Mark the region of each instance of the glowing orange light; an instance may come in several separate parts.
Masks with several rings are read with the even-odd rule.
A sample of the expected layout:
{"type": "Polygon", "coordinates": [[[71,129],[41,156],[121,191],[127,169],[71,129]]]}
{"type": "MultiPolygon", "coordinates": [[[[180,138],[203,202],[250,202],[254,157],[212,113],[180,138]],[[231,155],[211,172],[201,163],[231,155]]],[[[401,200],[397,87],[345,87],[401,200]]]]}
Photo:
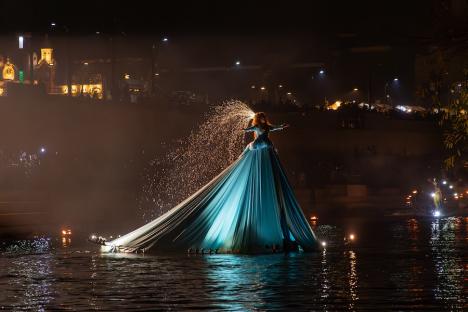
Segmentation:
{"type": "Polygon", "coordinates": [[[354,240],[355,239],[355,235],[354,234],[350,234],[349,237],[350,240],[354,240]]]}
{"type": "Polygon", "coordinates": [[[417,194],[418,193],[417,190],[413,190],[412,192],[413,194],[417,194]]]}
{"type": "Polygon", "coordinates": [[[66,230],[62,230],[62,234],[65,235],[67,235],[67,231],[66,230]]]}

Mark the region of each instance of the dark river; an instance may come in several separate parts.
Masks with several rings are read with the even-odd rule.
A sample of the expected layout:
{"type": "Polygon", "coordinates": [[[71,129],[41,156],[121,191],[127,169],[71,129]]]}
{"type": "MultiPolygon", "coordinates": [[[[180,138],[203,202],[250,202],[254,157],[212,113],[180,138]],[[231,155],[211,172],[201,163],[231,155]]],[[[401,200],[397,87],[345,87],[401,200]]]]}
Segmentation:
{"type": "Polygon", "coordinates": [[[294,253],[257,256],[233,255],[140,255],[100,254],[95,246],[86,244],[84,238],[63,239],[52,237],[27,241],[3,242],[1,246],[0,269],[0,309],[41,311],[56,310],[104,310],[108,311],[187,310],[224,310],[229,311],[274,310],[303,311],[368,310],[410,310],[457,311],[468,310],[468,218],[464,217],[368,220],[352,219],[336,222],[320,220],[314,231],[328,244],[323,251],[307,254],[294,253]],[[353,242],[343,240],[351,234],[356,235],[353,242]]]}

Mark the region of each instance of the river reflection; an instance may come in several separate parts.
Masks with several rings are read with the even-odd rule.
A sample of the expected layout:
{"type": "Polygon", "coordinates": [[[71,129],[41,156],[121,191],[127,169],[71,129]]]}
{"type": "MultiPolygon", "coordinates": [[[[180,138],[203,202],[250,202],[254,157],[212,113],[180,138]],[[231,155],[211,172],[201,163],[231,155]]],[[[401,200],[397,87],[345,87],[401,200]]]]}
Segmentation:
{"type": "Polygon", "coordinates": [[[289,310],[293,311],[312,310],[324,311],[345,310],[353,311],[368,310],[409,310],[462,311],[467,305],[466,267],[468,218],[445,218],[441,219],[412,219],[388,221],[355,221],[334,225],[318,225],[316,229],[321,239],[328,241],[327,248],[319,252],[307,254],[278,254],[259,256],[225,255],[190,256],[186,255],[151,255],[101,254],[87,246],[70,246],[71,241],[64,244],[59,237],[50,249],[47,239],[40,242],[12,242],[3,245],[0,260],[0,308],[6,310],[163,310],[193,310],[197,309],[237,311],[266,310],[289,310]],[[349,228],[359,231],[358,239],[352,243],[343,242],[349,228]]]}

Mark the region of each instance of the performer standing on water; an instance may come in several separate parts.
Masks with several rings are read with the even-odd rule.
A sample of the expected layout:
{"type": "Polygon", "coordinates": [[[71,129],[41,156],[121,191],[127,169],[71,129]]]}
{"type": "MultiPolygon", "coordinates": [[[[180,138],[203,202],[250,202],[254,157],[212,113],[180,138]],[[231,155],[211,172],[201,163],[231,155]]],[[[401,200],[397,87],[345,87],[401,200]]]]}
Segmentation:
{"type": "Polygon", "coordinates": [[[269,138],[269,133],[287,128],[288,125],[275,126],[270,123],[265,113],[259,112],[254,115],[251,126],[243,131],[254,132],[255,138],[245,149],[238,159],[206,185],[191,196],[175,207],[151,222],[113,241],[105,242],[101,249],[106,252],[187,251],[201,253],[265,253],[300,249],[306,251],[318,249],[318,242],[297,201],[272,143],[269,138]]]}

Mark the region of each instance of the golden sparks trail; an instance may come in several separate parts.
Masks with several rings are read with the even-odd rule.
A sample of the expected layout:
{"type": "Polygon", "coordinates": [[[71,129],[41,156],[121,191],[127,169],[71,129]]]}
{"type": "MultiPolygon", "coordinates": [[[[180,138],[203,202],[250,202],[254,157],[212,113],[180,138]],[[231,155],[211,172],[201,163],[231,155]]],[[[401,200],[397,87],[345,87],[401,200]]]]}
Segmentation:
{"type": "Polygon", "coordinates": [[[162,214],[192,194],[203,186],[239,157],[244,147],[244,133],[242,129],[247,127],[254,113],[245,103],[235,100],[229,100],[218,106],[212,107],[205,117],[205,121],[198,126],[185,140],[177,141],[172,149],[164,156],[153,160],[147,168],[144,176],[145,180],[142,191],[142,195],[139,200],[139,207],[142,211],[144,220],[148,221],[162,214]]]}

